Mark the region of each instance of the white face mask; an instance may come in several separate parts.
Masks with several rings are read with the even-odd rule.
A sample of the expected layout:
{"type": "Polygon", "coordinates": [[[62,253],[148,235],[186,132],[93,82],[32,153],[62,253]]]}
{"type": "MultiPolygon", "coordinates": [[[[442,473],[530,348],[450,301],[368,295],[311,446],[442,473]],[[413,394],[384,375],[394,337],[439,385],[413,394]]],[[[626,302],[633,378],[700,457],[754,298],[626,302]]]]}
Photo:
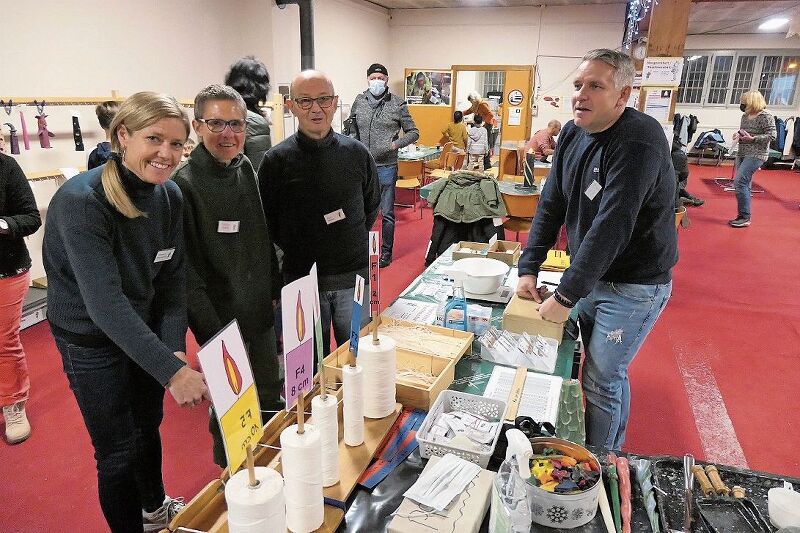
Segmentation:
{"type": "Polygon", "coordinates": [[[369,81],[369,91],[373,96],[377,97],[384,93],[386,86],[386,81],[379,79],[373,79],[369,81]]]}

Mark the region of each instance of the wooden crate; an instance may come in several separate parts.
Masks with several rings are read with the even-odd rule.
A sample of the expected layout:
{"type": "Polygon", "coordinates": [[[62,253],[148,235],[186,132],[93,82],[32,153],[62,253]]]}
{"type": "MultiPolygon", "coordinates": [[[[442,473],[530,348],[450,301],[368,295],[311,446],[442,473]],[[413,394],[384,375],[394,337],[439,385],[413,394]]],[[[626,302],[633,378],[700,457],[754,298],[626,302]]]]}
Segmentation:
{"type": "Polygon", "coordinates": [[[521,251],[521,243],[513,241],[497,240],[489,248],[487,255],[490,258],[499,260],[513,267],[517,265],[521,251]]]}
{"type": "MultiPolygon", "coordinates": [[[[400,347],[397,350],[397,370],[410,369],[430,373],[436,377],[436,381],[430,385],[419,384],[397,380],[396,386],[396,400],[406,406],[428,411],[435,402],[440,392],[448,387],[455,378],[455,365],[466,352],[471,349],[473,337],[472,333],[429,325],[424,326],[394,319],[381,314],[378,324],[395,324],[422,327],[434,333],[461,340],[458,351],[450,354],[434,355],[400,347]]],[[[340,384],[342,380],[341,368],[349,362],[349,341],[323,359],[329,384],[333,378],[340,384]]],[[[361,336],[369,335],[371,325],[361,330],[361,336]]]]}
{"type": "Polygon", "coordinates": [[[482,243],[466,241],[460,241],[457,248],[452,253],[452,257],[454,261],[467,258],[485,257],[491,246],[487,243],[482,243]],[[464,248],[478,251],[478,253],[464,252],[458,251],[464,248]]]}

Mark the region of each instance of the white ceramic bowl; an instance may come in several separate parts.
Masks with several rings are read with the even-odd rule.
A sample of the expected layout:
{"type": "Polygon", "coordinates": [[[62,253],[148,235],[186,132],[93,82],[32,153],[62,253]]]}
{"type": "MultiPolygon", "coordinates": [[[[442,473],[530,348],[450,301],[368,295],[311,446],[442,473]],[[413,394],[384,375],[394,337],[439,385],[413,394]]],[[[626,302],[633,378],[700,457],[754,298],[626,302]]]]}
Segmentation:
{"type": "Polygon", "coordinates": [[[773,488],[768,491],[768,510],[770,519],[773,525],[779,529],[791,526],[800,526],[800,493],[790,489],[789,488],[773,488]]]}
{"type": "Polygon", "coordinates": [[[494,293],[501,285],[510,268],[507,264],[495,259],[487,258],[466,258],[458,260],[453,263],[453,268],[465,272],[466,276],[463,283],[465,291],[473,294],[482,295],[494,293]]]}

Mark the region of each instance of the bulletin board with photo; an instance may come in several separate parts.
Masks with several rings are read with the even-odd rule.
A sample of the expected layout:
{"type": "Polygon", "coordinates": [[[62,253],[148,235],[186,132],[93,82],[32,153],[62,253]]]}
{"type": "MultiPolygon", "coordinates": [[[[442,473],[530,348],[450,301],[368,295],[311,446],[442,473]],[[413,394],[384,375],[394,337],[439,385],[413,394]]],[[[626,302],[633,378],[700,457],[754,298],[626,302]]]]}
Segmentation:
{"type": "Polygon", "coordinates": [[[451,100],[452,74],[451,70],[434,70],[412,69],[405,69],[405,99],[408,104],[431,105],[437,105],[450,106],[451,100]]]}

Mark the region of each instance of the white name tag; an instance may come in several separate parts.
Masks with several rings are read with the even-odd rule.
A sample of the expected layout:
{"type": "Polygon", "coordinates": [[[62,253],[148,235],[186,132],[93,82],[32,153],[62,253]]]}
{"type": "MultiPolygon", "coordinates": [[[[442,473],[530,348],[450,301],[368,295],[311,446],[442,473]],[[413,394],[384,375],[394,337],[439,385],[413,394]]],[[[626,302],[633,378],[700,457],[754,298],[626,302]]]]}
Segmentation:
{"type": "Polygon", "coordinates": [[[329,225],[338,221],[345,219],[345,215],[342,209],[337,210],[332,212],[324,215],[325,222],[329,225]]]}
{"type": "Polygon", "coordinates": [[[593,200],[602,188],[602,186],[594,179],[585,191],[585,195],[591,200],[593,200]]]}
{"type": "Polygon", "coordinates": [[[239,233],[239,227],[240,221],[222,221],[221,219],[218,223],[218,233],[239,233]]]}
{"type": "Polygon", "coordinates": [[[155,263],[163,262],[172,259],[175,249],[176,248],[170,248],[168,249],[160,250],[156,255],[154,262],[155,263]]]}

